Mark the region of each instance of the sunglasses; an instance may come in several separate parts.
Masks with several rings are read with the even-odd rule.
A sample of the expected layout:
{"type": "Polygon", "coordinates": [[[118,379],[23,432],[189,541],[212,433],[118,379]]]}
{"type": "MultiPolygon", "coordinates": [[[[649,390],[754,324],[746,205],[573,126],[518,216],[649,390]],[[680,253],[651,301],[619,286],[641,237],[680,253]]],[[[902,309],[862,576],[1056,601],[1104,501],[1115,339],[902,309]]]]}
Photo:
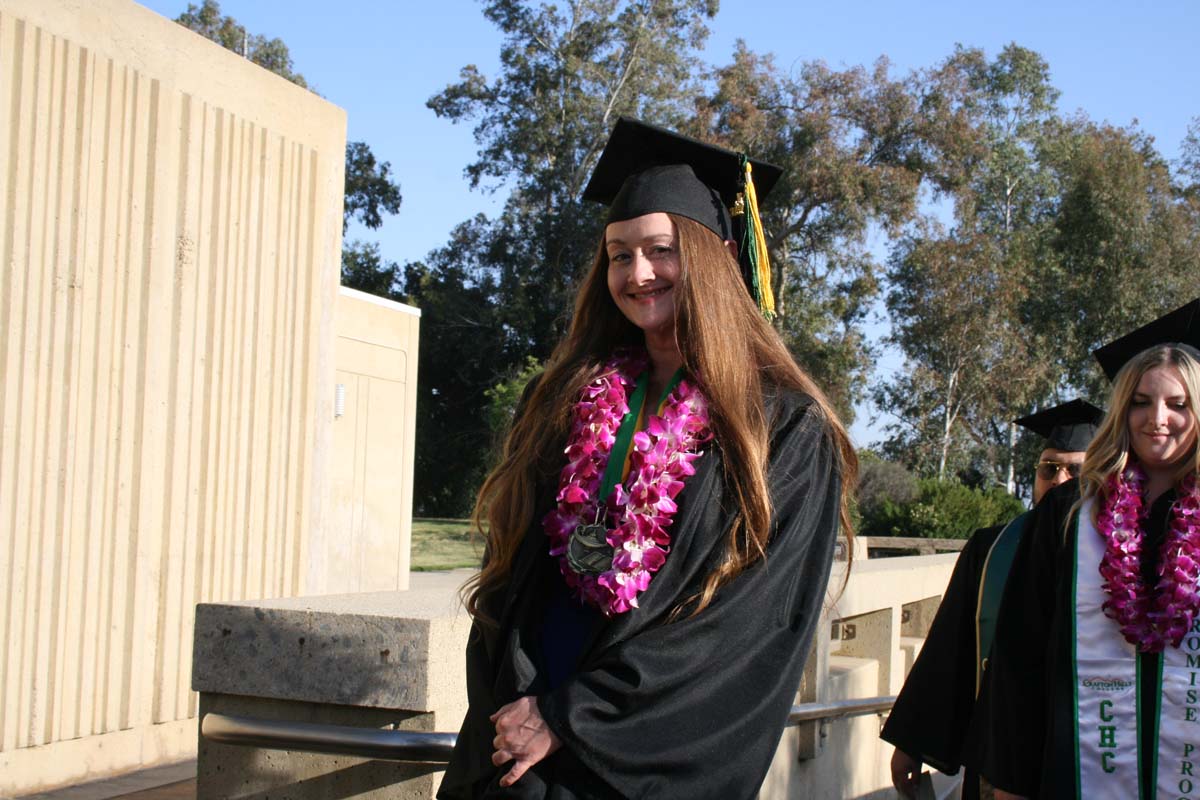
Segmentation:
{"type": "Polygon", "coordinates": [[[1040,460],[1037,465],[1036,470],[1038,477],[1045,481],[1054,480],[1057,476],[1059,472],[1065,470],[1071,478],[1079,478],[1082,464],[1076,463],[1071,463],[1049,460],[1040,460]]]}

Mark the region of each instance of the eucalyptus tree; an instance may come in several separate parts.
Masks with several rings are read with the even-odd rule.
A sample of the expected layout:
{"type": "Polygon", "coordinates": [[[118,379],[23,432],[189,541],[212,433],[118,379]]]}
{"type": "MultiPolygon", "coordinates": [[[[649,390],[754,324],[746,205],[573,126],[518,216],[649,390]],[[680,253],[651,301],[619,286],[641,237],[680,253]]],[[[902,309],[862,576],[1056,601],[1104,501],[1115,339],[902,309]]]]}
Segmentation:
{"type": "Polygon", "coordinates": [[[995,479],[1014,492],[1016,431],[1011,422],[1054,383],[1037,346],[1041,340],[1028,334],[1020,312],[1037,275],[1036,245],[1053,209],[1055,184],[1040,155],[1055,115],[1056,91],[1050,83],[1048,64],[1034,52],[1011,43],[991,62],[980,49],[959,47],[948,59],[926,73],[926,108],[936,108],[946,122],[930,142],[931,171],[937,176],[937,187],[952,204],[953,225],[922,225],[897,244],[890,261],[888,307],[892,323],[891,341],[903,351],[909,370],[877,387],[876,399],[901,412],[893,446],[934,435],[938,443],[922,449],[937,456],[920,468],[943,477],[955,442],[981,449],[995,479]]]}
{"type": "Polygon", "coordinates": [[[687,126],[694,134],[780,165],[784,173],[773,192],[761,201],[778,312],[776,323],[798,359],[824,386],[847,420],[864,393],[873,361],[863,328],[870,306],[878,294],[881,266],[870,246],[872,233],[898,234],[916,215],[920,186],[927,172],[925,139],[919,114],[919,96],[914,76],[894,77],[886,58],[870,66],[835,70],[818,61],[802,63],[787,73],[780,72],[770,55],[758,55],[738,41],[730,64],[714,70],[712,90],[696,104],[696,118],[687,126]]]}
{"type": "Polygon", "coordinates": [[[1035,326],[1045,320],[1042,335],[1053,345],[1046,350],[1066,384],[1102,399],[1107,392],[1104,379],[1088,354],[1090,350],[1200,294],[1200,216],[1185,169],[1174,173],[1149,136],[1134,126],[1120,128],[1079,118],[1062,123],[1052,161],[1061,189],[1051,229],[1047,232],[1039,291],[1030,297],[1028,316],[1035,326]]]}

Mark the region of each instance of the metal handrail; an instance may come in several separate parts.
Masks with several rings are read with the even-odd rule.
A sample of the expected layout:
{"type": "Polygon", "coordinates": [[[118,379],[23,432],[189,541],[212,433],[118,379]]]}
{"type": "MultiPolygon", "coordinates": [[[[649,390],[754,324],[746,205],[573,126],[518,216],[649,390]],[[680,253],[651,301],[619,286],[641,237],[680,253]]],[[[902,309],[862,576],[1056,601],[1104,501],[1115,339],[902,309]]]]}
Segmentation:
{"type": "Polygon", "coordinates": [[[826,703],[809,703],[792,706],[786,725],[791,726],[810,721],[829,721],[851,717],[888,712],[893,706],[897,696],[879,696],[879,697],[845,700],[826,703]]]}
{"type": "Polygon", "coordinates": [[[207,740],[218,743],[314,753],[349,755],[372,759],[443,764],[448,762],[456,740],[455,733],[430,733],[279,720],[272,720],[220,714],[209,712],[201,720],[201,735],[207,740]]]}
{"type": "MultiPolygon", "coordinates": [[[[200,727],[201,735],[208,741],[225,744],[314,753],[345,755],[381,760],[439,764],[447,764],[457,738],[455,733],[405,731],[255,718],[207,712],[202,716],[200,727]]],[[[787,722],[789,726],[814,721],[824,721],[885,712],[892,707],[896,697],[876,697],[827,703],[810,703],[792,706],[787,722]]]]}

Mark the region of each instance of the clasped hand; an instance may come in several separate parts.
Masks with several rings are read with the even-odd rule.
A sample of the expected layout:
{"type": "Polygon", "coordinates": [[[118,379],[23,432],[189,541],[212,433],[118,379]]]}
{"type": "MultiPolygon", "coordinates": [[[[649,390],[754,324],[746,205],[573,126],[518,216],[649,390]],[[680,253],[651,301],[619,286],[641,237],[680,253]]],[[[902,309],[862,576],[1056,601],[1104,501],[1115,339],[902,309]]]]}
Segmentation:
{"type": "Polygon", "coordinates": [[[921,763],[900,749],[896,748],[891,759],[890,766],[892,781],[895,788],[902,797],[911,799],[916,797],[916,793],[920,782],[921,774],[921,763]]]}
{"type": "Polygon", "coordinates": [[[500,785],[507,787],[516,782],[526,771],[561,747],[561,742],[545,722],[538,709],[536,698],[526,696],[502,707],[489,718],[495,726],[496,734],[493,743],[495,750],[492,757],[493,764],[500,766],[510,761],[514,762],[509,770],[500,780],[500,785]]]}

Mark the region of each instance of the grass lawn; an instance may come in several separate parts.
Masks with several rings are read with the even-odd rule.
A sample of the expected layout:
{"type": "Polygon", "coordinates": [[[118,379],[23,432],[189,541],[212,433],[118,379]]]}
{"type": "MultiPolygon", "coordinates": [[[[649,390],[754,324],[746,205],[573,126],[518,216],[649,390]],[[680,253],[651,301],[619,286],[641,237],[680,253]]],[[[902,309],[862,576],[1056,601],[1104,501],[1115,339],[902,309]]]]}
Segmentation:
{"type": "Polygon", "coordinates": [[[412,520],[411,570],[418,571],[448,570],[458,568],[478,568],[482,555],[482,540],[478,538],[472,540],[469,535],[470,525],[467,519],[455,519],[422,518],[412,520]]]}

